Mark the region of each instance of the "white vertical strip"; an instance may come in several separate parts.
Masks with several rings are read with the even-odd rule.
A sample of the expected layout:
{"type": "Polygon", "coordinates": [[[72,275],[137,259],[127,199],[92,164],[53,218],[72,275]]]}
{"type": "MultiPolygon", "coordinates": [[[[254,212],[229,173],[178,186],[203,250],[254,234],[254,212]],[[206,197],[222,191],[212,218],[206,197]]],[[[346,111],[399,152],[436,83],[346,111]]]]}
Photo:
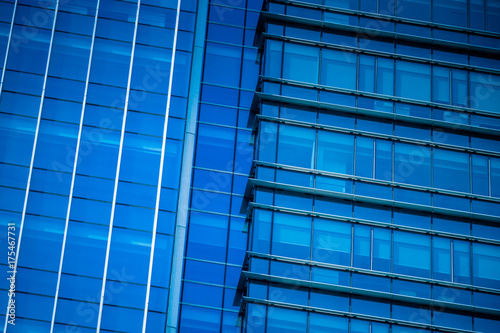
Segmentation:
{"type": "Polygon", "coordinates": [[[100,332],[101,321],[102,319],[102,314],[105,291],[110,250],[116,203],[117,191],[119,179],[124,137],[126,121],[127,117],[130,92],[130,88],[135,48],[136,39],[141,0],[138,0],[135,22],[135,27],[133,39],[129,70],[128,76],[127,89],[124,108],[124,112],[122,124],[120,141],[114,188],[110,221],[107,244],[103,277],[102,288],[101,292],[98,316],[97,328],[96,332],[100,332]]]}
{"type": "Polygon", "coordinates": [[[183,0],[178,0],[174,35],[170,70],[169,83],[165,116],[161,154],[159,174],[155,207],[154,220],[153,226],[150,258],[148,275],[146,296],[142,332],[145,333],[146,330],[147,318],[149,303],[154,257],[155,244],[160,202],[163,173],[164,163],[164,159],[167,136],[168,120],[170,108],[171,96],[174,72],[175,57],[179,23],[181,2],[183,0]]]}
{"type": "Polygon", "coordinates": [[[67,210],[61,253],[56,288],[50,333],[53,332],[57,307],[62,270],[66,244],[68,227],[71,208],[76,174],[76,170],[78,163],[80,144],[82,133],[84,116],[85,112],[91,65],[94,46],[96,28],[100,2],[100,0],[97,0],[95,19],[89,57],[85,88],[79,127],[79,132],[78,132],[76,149],[70,188],[69,200],[67,210]]]}
{"type": "MultiPolygon", "coordinates": [[[[51,34],[44,78],[39,110],[37,120],[32,152],[26,189],[22,215],[17,244],[16,257],[13,272],[14,281],[17,274],[17,267],[19,259],[19,254],[21,243],[28,200],[30,189],[33,168],[39,131],[41,120],[41,115],[42,111],[46,87],[48,71],[52,48],[58,9],[59,4],[59,0],[58,0],[56,5],[51,34]]],[[[9,317],[8,314],[8,307],[12,297],[9,293],[9,303],[8,301],[6,316],[4,328],[4,332],[7,332],[8,322],[9,317]]]]}
{"type": "Polygon", "coordinates": [[[8,59],[10,46],[12,38],[14,25],[15,17],[17,9],[18,0],[15,0],[12,17],[11,23],[8,40],[6,48],[6,51],[4,60],[3,69],[0,81],[0,96],[1,96],[3,89],[4,78],[7,65],[7,61],[8,59]]]}

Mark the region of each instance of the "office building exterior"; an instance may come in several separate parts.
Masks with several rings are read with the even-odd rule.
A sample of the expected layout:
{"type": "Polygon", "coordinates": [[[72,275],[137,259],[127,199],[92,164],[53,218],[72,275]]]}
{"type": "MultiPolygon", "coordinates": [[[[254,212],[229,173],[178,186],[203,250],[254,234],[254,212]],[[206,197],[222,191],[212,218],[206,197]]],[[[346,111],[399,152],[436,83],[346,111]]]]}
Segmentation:
{"type": "Polygon", "coordinates": [[[2,246],[9,254],[1,258],[4,331],[12,332],[496,332],[500,326],[500,60],[500,3],[492,0],[447,1],[283,0],[135,0],[81,0],[21,1],[0,1],[0,36],[2,76],[0,91],[0,166],[2,246]]]}

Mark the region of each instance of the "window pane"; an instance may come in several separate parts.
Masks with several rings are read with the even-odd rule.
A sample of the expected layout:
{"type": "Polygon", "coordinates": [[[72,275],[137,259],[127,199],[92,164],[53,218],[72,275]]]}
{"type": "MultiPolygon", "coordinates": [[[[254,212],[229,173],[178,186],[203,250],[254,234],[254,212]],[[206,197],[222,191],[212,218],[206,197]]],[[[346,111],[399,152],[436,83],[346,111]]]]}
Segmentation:
{"type": "Polygon", "coordinates": [[[357,58],[355,54],[351,53],[332,50],[322,49],[321,78],[321,84],[336,87],[348,89],[356,89],[356,66],[357,58]]]}
{"type": "Polygon", "coordinates": [[[403,232],[398,231],[394,231],[394,264],[393,268],[395,273],[424,277],[430,277],[430,238],[427,236],[403,232]]]}
{"type": "Polygon", "coordinates": [[[361,137],[356,137],[356,175],[359,176],[373,178],[373,153],[374,149],[373,144],[373,139],[369,138],[361,137]]]}
{"type": "Polygon", "coordinates": [[[278,163],[307,168],[314,168],[314,147],[316,134],[314,130],[287,125],[280,125],[279,129],[278,148],[278,163]]]}
{"type": "Polygon", "coordinates": [[[432,80],[433,87],[433,96],[432,101],[435,102],[449,104],[450,102],[450,72],[448,68],[440,67],[433,67],[433,82],[432,80]]]}
{"type": "Polygon", "coordinates": [[[381,94],[390,95],[392,96],[394,93],[394,62],[392,59],[378,58],[377,61],[377,93],[381,94]]]}
{"type": "Polygon", "coordinates": [[[395,158],[394,177],[394,181],[408,184],[412,184],[426,186],[430,186],[431,182],[431,168],[430,149],[418,146],[400,143],[395,143],[395,158]]]}
{"type": "Polygon", "coordinates": [[[274,254],[303,259],[310,259],[311,220],[311,218],[307,217],[289,214],[275,213],[274,216],[273,232],[272,253],[274,254]]]}
{"type": "Polygon", "coordinates": [[[469,155],[464,153],[438,149],[434,149],[434,162],[433,185],[435,187],[464,192],[469,192],[469,155]]]}
{"type": "Polygon", "coordinates": [[[472,248],[473,250],[473,278],[474,284],[486,287],[496,288],[500,288],[500,247],[491,245],[474,243],[472,248]]]}
{"type": "Polygon", "coordinates": [[[430,93],[431,83],[430,76],[431,68],[426,65],[402,61],[398,61],[396,65],[396,96],[400,97],[428,101],[430,100],[430,93]]]}
{"type": "Polygon", "coordinates": [[[267,333],[280,333],[285,332],[298,333],[307,332],[307,312],[271,307],[268,308],[267,327],[267,333]]]}
{"type": "Polygon", "coordinates": [[[433,278],[441,280],[450,281],[451,277],[451,263],[450,240],[448,239],[438,237],[434,237],[433,242],[433,278]]]}
{"type": "Polygon", "coordinates": [[[330,132],[322,131],[318,131],[318,154],[317,169],[320,170],[335,172],[345,174],[353,174],[354,148],[354,136],[330,132]]]}
{"type": "Polygon", "coordinates": [[[315,219],[314,222],[313,247],[313,260],[335,264],[344,265],[350,265],[351,233],[351,224],[329,220],[315,219]]]}
{"type": "Polygon", "coordinates": [[[319,48],[301,45],[285,43],[285,51],[283,69],[283,78],[298,81],[310,83],[318,83],[318,77],[319,48]]]}
{"type": "Polygon", "coordinates": [[[454,240],[453,243],[453,270],[454,274],[453,279],[454,282],[463,283],[470,283],[470,244],[464,241],[454,240]]]}
{"type": "Polygon", "coordinates": [[[374,80],[375,68],[375,57],[368,56],[364,55],[360,55],[359,76],[359,90],[369,92],[374,92],[375,78],[374,80]]]}
{"type": "Polygon", "coordinates": [[[391,266],[391,231],[387,229],[374,228],[373,239],[373,269],[376,270],[390,272],[391,266]]]}
{"type": "Polygon", "coordinates": [[[353,266],[361,268],[370,268],[371,234],[371,227],[360,225],[355,225],[354,230],[354,245],[353,262],[353,266]]]}

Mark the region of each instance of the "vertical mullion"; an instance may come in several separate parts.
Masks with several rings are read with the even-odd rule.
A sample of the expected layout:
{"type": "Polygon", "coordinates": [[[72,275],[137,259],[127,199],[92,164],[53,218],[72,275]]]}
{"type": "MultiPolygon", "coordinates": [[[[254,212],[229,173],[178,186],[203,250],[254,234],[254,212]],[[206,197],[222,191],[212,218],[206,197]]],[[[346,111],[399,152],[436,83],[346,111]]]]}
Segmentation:
{"type": "MultiPolygon", "coordinates": [[[[14,264],[13,275],[14,281],[17,274],[17,268],[20,249],[27,207],[27,205],[30,189],[35,156],[41,120],[41,116],[46,87],[49,65],[55,29],[55,25],[59,3],[57,0],[52,26],[51,37],[48,50],[47,60],[44,77],[41,96],[40,97],[40,104],[38,113],[31,157],[29,170],[22,213],[16,252],[16,259],[14,264]]],[[[8,320],[9,319],[8,312],[10,303],[12,299],[12,294],[9,293],[9,298],[6,315],[4,328],[4,332],[7,332],[8,320]]],[[[6,68],[3,69],[2,80],[3,79],[6,68]]],[[[5,65],[7,60],[7,55],[6,53],[5,65]]],[[[11,28],[11,34],[12,32],[13,23],[11,28]]],[[[17,0],[15,5],[17,6],[17,0]]],[[[14,17],[12,23],[14,22],[14,17]]]]}
{"type": "Polygon", "coordinates": [[[108,266],[109,262],[109,257],[114,220],[118,185],[120,173],[121,160],[122,156],[126,122],[127,118],[132,72],[135,50],[135,46],[137,34],[137,30],[140,7],[141,0],[138,0],[135,21],[135,26],[132,44],[132,48],[129,69],[126,94],[121,131],[120,142],[117,162],[115,180],[113,195],[109,228],[108,235],[104,269],[100,299],[96,332],[100,332],[101,321],[102,319],[102,313],[104,300],[108,266]]]}
{"type": "Polygon", "coordinates": [[[6,71],[7,63],[9,52],[11,42],[13,33],[15,16],[16,14],[18,1],[16,0],[15,1],[12,16],[11,23],[8,40],[6,47],[6,51],[4,61],[2,73],[0,81],[0,98],[3,90],[3,85],[5,73],[6,71]]]}
{"type": "MultiPolygon", "coordinates": [[[[148,275],[146,295],[143,321],[142,332],[145,333],[146,329],[147,318],[149,303],[154,255],[157,228],[161,193],[163,174],[165,150],[167,137],[168,120],[170,108],[174,69],[178,32],[180,14],[181,0],[178,0],[177,5],[176,19],[171,62],[169,82],[164,124],[162,144],[160,163],[159,174],[157,189],[155,208],[153,227],[151,248],[148,275]]],[[[138,17],[137,15],[136,30],[137,32],[137,25],[138,17]]],[[[140,0],[139,1],[139,7],[140,5],[140,0]]]]}
{"type": "Polygon", "coordinates": [[[94,19],[95,19],[94,24],[88,64],[86,81],[85,85],[84,96],[82,104],[82,108],[79,125],[79,130],[77,138],[77,143],[75,153],[75,157],[70,187],[70,191],[64,230],[61,254],[58,273],[55,296],[54,305],[52,316],[50,333],[53,332],[57,308],[57,304],[59,292],[65,249],[69,224],[69,219],[71,210],[76,174],[76,170],[79,160],[80,141],[81,139],[83,127],[83,123],[85,112],[89,81],[92,60],[95,37],[98,16],[100,0],[97,0],[96,11],[94,19]]]}

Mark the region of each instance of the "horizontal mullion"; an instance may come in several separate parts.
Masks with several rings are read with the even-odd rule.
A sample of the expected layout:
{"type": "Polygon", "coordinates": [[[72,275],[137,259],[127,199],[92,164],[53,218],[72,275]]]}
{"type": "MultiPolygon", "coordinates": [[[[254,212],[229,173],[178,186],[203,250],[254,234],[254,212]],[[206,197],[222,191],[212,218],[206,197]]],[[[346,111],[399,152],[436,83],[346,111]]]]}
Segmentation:
{"type": "Polygon", "coordinates": [[[500,290],[489,288],[451,282],[437,280],[394,273],[377,271],[353,267],[307,260],[294,258],[262,253],[247,251],[247,258],[256,257],[256,258],[269,259],[275,261],[304,265],[314,267],[333,269],[349,272],[358,273],[380,277],[388,277],[406,281],[414,282],[427,283],[433,285],[449,287],[473,291],[483,292],[500,295],[500,290]]]}
{"type": "Polygon", "coordinates": [[[257,280],[309,288],[323,290],[327,290],[347,294],[358,295],[373,298],[378,298],[411,304],[415,304],[424,305],[433,308],[446,308],[471,313],[488,314],[486,315],[500,316],[500,310],[480,307],[431,299],[410,296],[390,293],[372,290],[363,289],[355,287],[350,287],[319,282],[296,279],[272,275],[243,271],[242,274],[250,280],[257,280]]]}
{"type": "Polygon", "coordinates": [[[281,22],[286,22],[295,23],[308,26],[317,27],[330,30],[340,30],[353,33],[360,34],[364,36],[376,36],[379,38],[383,38],[400,40],[419,43],[419,44],[432,45],[439,45],[439,46],[462,50],[466,50],[481,54],[496,55],[500,54],[500,49],[444,40],[393,32],[371,29],[363,27],[347,25],[329,22],[326,22],[314,19],[291,16],[267,12],[262,12],[262,15],[269,20],[273,20],[281,22]]]}
{"type": "Polygon", "coordinates": [[[359,130],[312,123],[262,115],[257,115],[257,119],[271,122],[287,124],[297,126],[324,130],[333,132],[357,135],[379,139],[384,139],[396,142],[400,142],[418,145],[420,146],[441,148],[449,150],[458,151],[490,156],[500,157],[500,152],[491,151],[467,147],[457,146],[449,144],[440,143],[429,141],[409,138],[393,135],[385,135],[377,133],[359,130]]]}
{"type": "Polygon", "coordinates": [[[276,163],[261,161],[255,161],[255,165],[270,167],[277,169],[300,172],[302,173],[316,175],[339,178],[386,186],[397,188],[401,188],[413,190],[417,190],[423,192],[441,194],[450,195],[461,198],[474,199],[491,202],[500,203],[500,198],[465,193],[448,190],[444,190],[426,186],[406,184],[392,181],[387,181],[376,179],[338,173],[313,169],[292,166],[276,163]]]}
{"type": "Polygon", "coordinates": [[[401,121],[411,123],[427,125],[462,131],[478,133],[499,136],[500,132],[499,130],[468,125],[448,122],[426,118],[422,118],[399,114],[380,111],[340,105],[323,102],[302,99],[294,97],[290,97],[259,92],[256,92],[256,96],[260,99],[275,102],[279,102],[326,110],[345,112],[353,114],[360,114],[380,118],[401,121]]]}
{"type": "Polygon", "coordinates": [[[418,328],[431,329],[435,332],[464,333],[474,333],[473,331],[465,330],[460,330],[433,325],[429,325],[395,319],[393,319],[368,315],[358,314],[350,312],[320,308],[302,305],[297,305],[283,302],[258,299],[245,296],[241,297],[245,303],[253,303],[278,307],[305,311],[339,316],[372,321],[390,324],[395,324],[409,327],[418,328]]]}
{"type": "Polygon", "coordinates": [[[286,36],[277,35],[263,32],[262,34],[263,38],[293,42],[298,44],[318,46],[325,48],[354,53],[370,55],[394,59],[410,61],[420,63],[438,65],[459,69],[463,69],[478,72],[490,74],[500,74],[500,70],[495,69],[455,63],[431,59],[417,57],[387,52],[377,51],[344,45],[338,45],[329,43],[310,40],[286,36]]]}
{"type": "Polygon", "coordinates": [[[383,95],[375,93],[370,93],[356,90],[326,86],[325,85],[308,83],[279,78],[270,77],[261,75],[260,77],[262,81],[272,82],[306,88],[314,88],[320,91],[329,91],[351,95],[355,96],[375,98],[388,101],[399,102],[416,105],[441,109],[441,110],[458,111],[470,114],[475,114],[497,118],[500,118],[500,114],[492,112],[457,106],[455,106],[426,101],[417,100],[387,95],[383,95]]]}
{"type": "Polygon", "coordinates": [[[286,0],[272,0],[271,2],[295,5],[301,7],[308,8],[321,9],[330,12],[345,14],[353,14],[362,17],[367,17],[400,23],[407,23],[427,27],[438,28],[446,30],[480,35],[492,37],[500,37],[500,34],[492,32],[474,29],[431,22],[413,19],[399,17],[358,10],[346,9],[342,8],[302,2],[286,0]]]}
{"type": "Polygon", "coordinates": [[[496,216],[477,213],[450,209],[430,206],[403,202],[398,201],[365,196],[353,194],[341,193],[331,191],[281,183],[254,179],[248,179],[253,185],[262,187],[296,192],[346,200],[350,200],[358,202],[380,205],[388,207],[401,208],[418,211],[441,214],[451,216],[468,218],[500,224],[500,217],[496,216]]]}
{"type": "Polygon", "coordinates": [[[481,243],[500,246],[500,241],[478,237],[450,233],[446,232],[400,225],[376,221],[367,220],[351,217],[332,215],[324,213],[312,212],[307,212],[294,209],[256,203],[252,202],[249,206],[253,209],[261,209],[285,213],[303,215],[336,221],[351,223],[355,223],[364,225],[403,231],[432,236],[436,236],[459,240],[470,241],[476,243],[481,243]]]}

